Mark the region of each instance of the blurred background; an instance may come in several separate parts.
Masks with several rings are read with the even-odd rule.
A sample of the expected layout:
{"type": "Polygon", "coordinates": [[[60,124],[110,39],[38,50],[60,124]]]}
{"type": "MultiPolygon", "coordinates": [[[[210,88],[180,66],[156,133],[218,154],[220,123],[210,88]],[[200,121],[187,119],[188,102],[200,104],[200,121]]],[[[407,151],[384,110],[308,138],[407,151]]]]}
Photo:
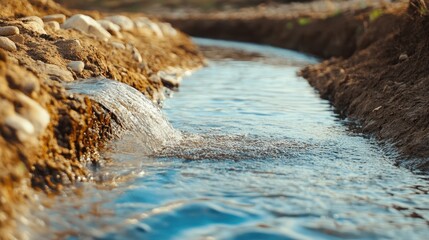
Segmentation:
{"type": "Polygon", "coordinates": [[[93,10],[97,9],[98,10],[123,11],[130,11],[134,12],[141,11],[147,11],[159,9],[171,9],[184,8],[197,9],[201,11],[226,10],[245,7],[257,6],[263,4],[287,3],[296,2],[309,2],[313,0],[55,0],[58,2],[68,7],[75,8],[93,10]]]}

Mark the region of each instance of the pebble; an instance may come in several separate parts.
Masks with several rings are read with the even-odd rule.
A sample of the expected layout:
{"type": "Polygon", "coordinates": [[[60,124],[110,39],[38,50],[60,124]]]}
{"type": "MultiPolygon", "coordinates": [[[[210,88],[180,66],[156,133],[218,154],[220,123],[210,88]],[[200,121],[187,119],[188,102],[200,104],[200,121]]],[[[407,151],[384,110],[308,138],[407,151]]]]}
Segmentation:
{"type": "Polygon", "coordinates": [[[135,60],[139,63],[141,63],[143,60],[141,55],[138,49],[130,44],[128,44],[127,47],[129,49],[131,49],[132,55],[134,60],[135,60]]]}
{"type": "Polygon", "coordinates": [[[51,22],[46,22],[45,24],[45,28],[51,29],[52,31],[56,31],[60,30],[60,24],[56,21],[49,21],[51,22]]]}
{"type": "Polygon", "coordinates": [[[14,26],[7,26],[3,27],[0,27],[0,36],[8,36],[20,34],[19,28],[18,28],[14,26]]]}
{"type": "Polygon", "coordinates": [[[157,37],[163,37],[164,35],[159,25],[156,23],[145,17],[140,17],[135,20],[135,25],[139,28],[147,28],[149,29],[156,34],[157,37]]]}
{"type": "Polygon", "coordinates": [[[76,73],[80,73],[84,70],[85,64],[81,61],[71,61],[71,62],[67,64],[67,67],[76,73]]]}
{"type": "Polygon", "coordinates": [[[19,21],[20,19],[23,23],[25,28],[40,34],[46,34],[46,32],[44,29],[44,23],[42,19],[36,16],[29,16],[31,17],[20,18],[19,21]]]}
{"type": "Polygon", "coordinates": [[[98,20],[97,22],[104,28],[108,31],[111,32],[119,32],[121,29],[122,28],[118,25],[108,20],[98,20]]]}
{"type": "Polygon", "coordinates": [[[35,133],[35,129],[31,122],[25,118],[17,114],[15,114],[8,116],[5,120],[5,125],[14,130],[17,137],[19,141],[24,142],[28,140],[29,138],[33,137],[35,133]]]}
{"type": "Polygon", "coordinates": [[[48,125],[50,121],[50,116],[48,112],[41,106],[35,101],[24,94],[22,93],[17,93],[17,99],[23,106],[22,108],[18,109],[18,111],[22,117],[23,117],[29,121],[34,127],[34,133],[38,135],[44,131],[48,125]]]}
{"type": "Polygon", "coordinates": [[[26,17],[18,19],[19,20],[25,23],[32,22],[37,22],[38,24],[43,26],[44,24],[43,20],[39,17],[35,16],[28,16],[30,17],[26,17]]]}
{"type": "Polygon", "coordinates": [[[96,22],[100,23],[101,26],[111,34],[116,37],[121,38],[123,37],[121,33],[120,32],[121,29],[120,26],[117,25],[108,20],[99,20],[96,22]]]}
{"type": "Polygon", "coordinates": [[[55,45],[59,46],[63,46],[69,49],[74,48],[78,48],[78,49],[82,48],[82,44],[81,44],[80,40],[76,39],[70,39],[68,40],[59,40],[55,42],[55,45]]]}
{"type": "Polygon", "coordinates": [[[59,23],[60,24],[64,23],[66,20],[66,16],[63,14],[54,14],[52,15],[48,15],[43,17],[42,20],[45,22],[49,22],[54,21],[59,23]]]}
{"type": "Polygon", "coordinates": [[[158,74],[159,77],[164,86],[171,89],[174,89],[178,87],[181,81],[181,77],[180,77],[176,74],[172,73],[168,73],[163,71],[159,71],[158,74]]]}
{"type": "Polygon", "coordinates": [[[159,25],[162,32],[166,35],[172,36],[176,36],[177,34],[177,30],[170,25],[172,24],[166,23],[160,23],[159,25]]]}
{"type": "Polygon", "coordinates": [[[114,47],[118,49],[123,49],[121,50],[126,49],[125,45],[123,43],[117,42],[111,42],[110,44],[114,47]]]}
{"type": "Polygon", "coordinates": [[[399,61],[405,61],[409,58],[407,54],[404,53],[399,56],[399,61]]]}
{"type": "Polygon", "coordinates": [[[105,40],[111,38],[111,34],[106,30],[95,20],[87,15],[77,14],[66,20],[63,26],[66,29],[74,29],[79,30],[85,33],[93,35],[100,39],[105,40]]]}
{"type": "Polygon", "coordinates": [[[42,61],[37,61],[37,62],[39,66],[39,70],[43,73],[47,74],[48,75],[50,79],[57,81],[64,82],[69,82],[74,81],[74,79],[73,75],[70,71],[66,70],[63,69],[56,65],[43,63],[42,61]]]}
{"type": "Polygon", "coordinates": [[[0,48],[1,48],[8,51],[16,51],[17,49],[16,45],[13,41],[6,37],[0,37],[0,48]]]}
{"type": "Polygon", "coordinates": [[[104,19],[107,20],[108,20],[117,25],[123,30],[128,31],[134,29],[134,22],[129,18],[125,16],[121,15],[117,15],[115,16],[111,16],[104,19]]]}
{"type": "Polygon", "coordinates": [[[11,36],[8,36],[9,39],[16,43],[23,44],[25,39],[24,38],[22,35],[15,35],[11,36]]]}

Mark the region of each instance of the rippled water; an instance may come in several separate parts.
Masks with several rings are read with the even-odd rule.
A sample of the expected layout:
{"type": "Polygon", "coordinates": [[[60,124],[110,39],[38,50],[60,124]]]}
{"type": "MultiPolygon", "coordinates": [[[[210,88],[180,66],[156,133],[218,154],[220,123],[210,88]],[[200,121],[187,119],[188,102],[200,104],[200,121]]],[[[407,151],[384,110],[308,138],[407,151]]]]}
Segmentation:
{"type": "Polygon", "coordinates": [[[97,183],[84,183],[60,197],[45,202],[48,206],[41,218],[49,229],[48,233],[44,230],[39,234],[74,239],[248,239],[316,239],[377,238],[426,239],[429,234],[429,185],[424,177],[394,166],[395,155],[379,146],[370,138],[348,131],[347,124],[336,116],[328,102],[321,99],[306,81],[296,76],[296,71],[305,64],[314,63],[314,59],[294,52],[261,46],[205,40],[198,40],[211,60],[210,65],[184,80],[179,93],[165,103],[164,113],[175,128],[183,132],[181,139],[177,139],[149,154],[134,135],[128,135],[113,143],[110,150],[103,154],[109,163],[93,173],[97,183]]]}

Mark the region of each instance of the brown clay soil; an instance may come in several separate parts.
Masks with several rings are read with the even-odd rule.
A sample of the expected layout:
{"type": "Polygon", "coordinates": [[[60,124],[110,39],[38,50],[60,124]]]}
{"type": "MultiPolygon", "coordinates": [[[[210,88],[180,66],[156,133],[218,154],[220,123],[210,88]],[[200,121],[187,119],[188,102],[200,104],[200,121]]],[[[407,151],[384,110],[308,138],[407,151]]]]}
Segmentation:
{"type": "MultiPolygon", "coordinates": [[[[50,0],[0,0],[0,26],[17,26],[21,34],[10,37],[16,44],[17,51],[0,50],[0,229],[0,239],[7,239],[12,236],[10,230],[14,229],[14,218],[23,210],[20,203],[29,202],[34,188],[54,193],[60,190],[65,185],[88,178],[88,172],[85,165],[97,162],[97,153],[111,137],[111,126],[112,116],[100,105],[81,95],[67,93],[62,83],[66,81],[102,76],[126,83],[141,91],[148,97],[155,100],[164,86],[162,82],[155,77],[157,72],[172,67],[189,70],[199,67],[203,60],[198,50],[184,34],[179,33],[175,36],[158,37],[152,32],[142,29],[136,29],[122,33],[122,38],[113,37],[110,41],[114,41],[133,45],[141,54],[143,63],[136,61],[131,50],[112,47],[110,42],[102,41],[78,31],[61,29],[56,31],[45,27],[46,35],[37,32],[19,18],[29,16],[44,16],[50,14],[62,13],[70,17],[73,13],[50,0]],[[10,116],[26,115],[35,113],[33,103],[38,104],[49,113],[50,120],[47,127],[34,139],[26,137],[18,132],[15,122],[10,122],[10,116]],[[83,72],[76,74],[66,68],[69,61],[82,61],[86,64],[83,72]]],[[[88,12],[96,18],[104,15],[98,12],[88,12]]]]}
{"type": "Polygon", "coordinates": [[[412,0],[410,5],[408,1],[397,1],[393,3],[382,1],[366,1],[366,5],[356,5],[359,1],[332,2],[318,1],[307,4],[270,5],[225,12],[217,12],[209,14],[188,13],[174,14],[160,16],[188,34],[195,36],[244,41],[267,44],[296,50],[317,56],[326,60],[313,66],[308,66],[299,73],[320,92],[323,98],[329,99],[343,117],[348,117],[359,123],[361,131],[374,134],[380,139],[395,146],[402,155],[397,163],[413,169],[429,170],[428,158],[429,154],[429,69],[427,65],[429,61],[429,20],[428,11],[421,0],[412,0]]]}

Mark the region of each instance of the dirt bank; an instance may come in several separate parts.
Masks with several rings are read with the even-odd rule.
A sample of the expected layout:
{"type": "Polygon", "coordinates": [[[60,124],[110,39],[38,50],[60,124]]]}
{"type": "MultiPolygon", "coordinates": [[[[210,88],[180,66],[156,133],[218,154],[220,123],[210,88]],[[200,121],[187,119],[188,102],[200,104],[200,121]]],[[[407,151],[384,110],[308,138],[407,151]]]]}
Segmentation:
{"type": "MultiPolygon", "coordinates": [[[[92,33],[94,26],[80,31],[73,28],[66,29],[67,22],[60,26],[63,21],[75,14],[49,0],[0,0],[1,7],[0,14],[0,101],[0,231],[1,239],[11,238],[14,224],[13,218],[23,210],[19,204],[31,198],[31,188],[43,189],[48,192],[55,192],[61,189],[65,184],[89,178],[85,165],[97,163],[97,152],[111,136],[110,124],[113,118],[103,107],[83,96],[66,93],[63,83],[93,77],[102,76],[126,83],[136,88],[155,101],[162,98],[161,89],[170,83],[159,74],[176,73],[180,70],[193,69],[202,65],[202,58],[197,49],[185,35],[162,23],[139,16],[139,26],[136,18],[130,29],[109,29],[110,33],[100,31],[109,38],[102,39],[92,33]],[[66,15],[51,16],[55,23],[45,18],[45,24],[38,17],[24,18],[30,16],[43,16],[59,13],[66,15]]],[[[91,16],[103,18],[104,14],[92,11],[91,16]]]]}
{"type": "Polygon", "coordinates": [[[343,2],[316,1],[311,3],[304,3],[264,5],[259,7],[245,8],[239,10],[206,14],[192,13],[165,14],[161,13],[157,16],[171,23],[176,27],[193,36],[242,41],[266,44],[299,51],[325,58],[329,58],[334,56],[349,57],[358,49],[365,48],[368,44],[392,31],[399,20],[396,14],[391,14],[398,8],[402,8],[404,3],[386,4],[383,0],[371,1],[352,0],[343,2]],[[383,26],[377,29],[377,34],[367,35],[368,25],[377,21],[383,15],[383,26]]]}
{"type": "Polygon", "coordinates": [[[366,1],[367,5],[355,5],[358,1],[350,1],[331,5],[324,1],[307,4],[277,5],[244,9],[233,12],[221,12],[209,14],[185,14],[164,16],[163,18],[189,34],[196,36],[236,40],[268,44],[296,50],[315,55],[328,60],[302,70],[301,74],[320,92],[321,96],[330,100],[342,116],[357,120],[364,132],[373,133],[380,139],[393,143],[407,160],[398,160],[398,164],[402,164],[414,169],[429,170],[429,165],[426,160],[429,156],[429,129],[428,112],[429,97],[428,92],[429,80],[427,67],[429,52],[427,41],[429,18],[427,9],[416,3],[423,1],[412,1],[412,8],[408,12],[408,1],[397,1],[393,4],[382,1],[366,1]]]}
{"type": "Polygon", "coordinates": [[[314,66],[308,67],[300,72],[315,88],[319,90],[322,97],[329,99],[342,115],[358,120],[364,132],[375,133],[377,137],[393,142],[396,147],[406,156],[421,159],[407,160],[397,162],[414,169],[429,170],[429,113],[428,109],[429,99],[429,70],[427,66],[429,59],[429,46],[427,41],[429,34],[427,30],[429,26],[429,16],[425,15],[421,16],[415,14],[408,16],[406,11],[399,12],[401,20],[396,30],[391,32],[378,41],[371,44],[366,48],[359,51],[347,59],[333,59],[314,66]]]}

